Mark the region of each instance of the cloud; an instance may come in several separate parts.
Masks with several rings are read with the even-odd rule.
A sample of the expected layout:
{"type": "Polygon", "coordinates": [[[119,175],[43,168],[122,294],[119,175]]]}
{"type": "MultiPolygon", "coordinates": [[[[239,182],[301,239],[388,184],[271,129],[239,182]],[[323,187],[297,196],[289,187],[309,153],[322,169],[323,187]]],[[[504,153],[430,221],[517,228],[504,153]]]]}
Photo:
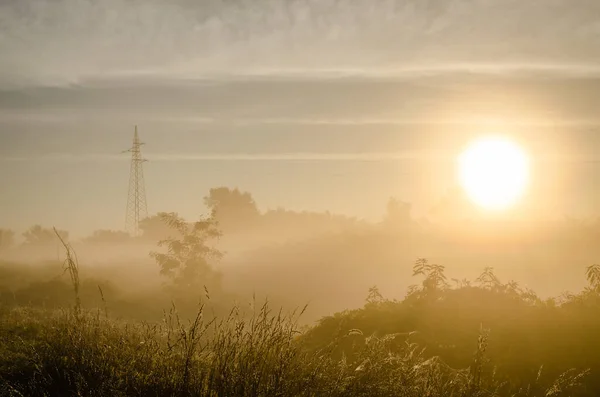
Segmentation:
{"type": "MultiPolygon", "coordinates": [[[[454,126],[480,126],[497,128],[502,127],[555,127],[559,126],[564,127],[594,127],[600,125],[600,119],[574,119],[564,120],[530,119],[499,120],[480,118],[460,118],[455,118],[420,119],[400,118],[348,118],[344,119],[336,118],[323,118],[319,119],[309,118],[272,118],[240,119],[232,120],[231,123],[239,125],[254,125],[258,124],[271,125],[294,125],[317,126],[454,126]]],[[[190,118],[191,122],[195,118],[190,118]]]]}
{"type": "MultiPolygon", "coordinates": [[[[442,162],[453,163],[456,159],[454,153],[437,150],[415,150],[400,152],[348,152],[344,153],[334,152],[293,152],[269,153],[144,153],[143,158],[152,163],[169,162],[256,162],[295,162],[299,161],[314,162],[395,162],[442,162]]],[[[73,163],[116,162],[130,162],[130,156],[125,153],[49,153],[49,154],[25,156],[0,156],[0,162],[10,163],[31,162],[73,163]]],[[[569,165],[569,164],[592,165],[600,163],[597,158],[579,155],[561,155],[540,153],[532,161],[537,163],[569,165]]]]}
{"type": "Polygon", "coordinates": [[[276,79],[270,78],[226,81],[173,79],[96,79],[86,84],[64,87],[34,87],[10,90],[0,88],[0,121],[8,131],[44,124],[53,128],[62,123],[76,129],[114,129],[124,125],[141,124],[155,129],[188,128],[230,130],[237,127],[247,130],[262,126],[272,129],[282,126],[298,127],[353,127],[410,128],[422,126],[440,127],[489,125],[489,120],[502,120],[507,126],[526,127],[596,127],[600,121],[597,110],[600,105],[600,75],[566,76],[551,69],[547,74],[530,71],[506,75],[502,74],[461,73],[406,79],[399,78],[377,79],[344,78],[336,79],[276,79]]]}
{"type": "MultiPolygon", "coordinates": [[[[426,127],[475,127],[501,129],[530,127],[535,128],[557,127],[574,128],[596,127],[600,126],[600,117],[554,119],[550,118],[519,118],[511,119],[476,117],[419,118],[415,117],[376,117],[367,115],[363,117],[257,117],[213,117],[197,116],[186,114],[180,115],[137,113],[133,112],[125,115],[112,114],[110,118],[112,122],[121,122],[121,125],[133,125],[141,121],[146,124],[167,123],[172,126],[176,124],[180,128],[190,128],[210,126],[237,128],[265,126],[298,127],[405,127],[421,128],[426,127]]],[[[24,125],[51,125],[64,126],[70,123],[83,126],[85,123],[100,122],[106,119],[106,115],[102,113],[96,114],[92,112],[63,112],[57,111],[35,112],[0,112],[0,123],[24,125]]]]}
{"type": "Polygon", "coordinates": [[[387,161],[410,160],[417,160],[423,157],[416,154],[404,153],[325,153],[312,152],[314,153],[296,153],[240,154],[214,154],[190,155],[150,154],[147,156],[155,161],[387,161]]]}
{"type": "MultiPolygon", "coordinates": [[[[425,158],[423,154],[415,153],[376,153],[372,152],[358,153],[328,153],[309,152],[305,153],[255,153],[251,154],[235,153],[182,154],[170,153],[145,153],[143,157],[152,162],[169,162],[174,161],[178,162],[191,161],[385,161],[418,160],[425,158]]],[[[12,156],[0,157],[0,161],[7,162],[28,162],[32,161],[69,162],[96,162],[129,161],[130,157],[124,154],[90,153],[83,154],[61,153],[55,153],[36,156],[12,156]]]]}
{"type": "Polygon", "coordinates": [[[334,74],[371,75],[451,68],[488,68],[506,64],[526,68],[552,67],[584,70],[600,61],[600,50],[597,45],[600,35],[600,3],[595,0],[522,0],[451,0],[447,1],[361,0],[251,0],[162,1],[156,0],[6,0],[0,3],[0,73],[4,84],[67,84],[102,75],[127,76],[162,75],[196,77],[202,76],[314,74],[329,75],[334,74]]]}

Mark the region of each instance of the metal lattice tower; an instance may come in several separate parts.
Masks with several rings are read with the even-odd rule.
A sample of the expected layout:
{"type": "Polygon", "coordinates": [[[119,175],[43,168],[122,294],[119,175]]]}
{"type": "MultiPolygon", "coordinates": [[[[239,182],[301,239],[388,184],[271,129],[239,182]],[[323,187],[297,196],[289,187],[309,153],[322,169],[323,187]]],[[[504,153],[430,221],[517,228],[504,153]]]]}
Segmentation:
{"type": "Polygon", "coordinates": [[[131,148],[122,153],[131,152],[131,160],[129,186],[126,213],[126,229],[131,235],[136,237],[140,235],[139,222],[147,217],[147,208],[144,179],[142,164],[148,160],[142,158],[140,148],[144,143],[140,142],[137,129],[135,125],[133,144],[131,148]]]}

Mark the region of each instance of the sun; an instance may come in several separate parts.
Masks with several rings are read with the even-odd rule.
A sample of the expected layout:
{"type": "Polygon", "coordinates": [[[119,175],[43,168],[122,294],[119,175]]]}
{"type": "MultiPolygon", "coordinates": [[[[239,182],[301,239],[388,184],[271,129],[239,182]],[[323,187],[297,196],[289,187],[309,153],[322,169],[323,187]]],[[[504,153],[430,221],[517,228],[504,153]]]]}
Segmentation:
{"type": "Polygon", "coordinates": [[[528,185],[530,173],[528,156],[520,146],[511,140],[500,137],[487,137],[472,142],[458,158],[458,172],[461,185],[470,199],[479,206],[489,210],[505,210],[515,204],[524,193],[528,185]]]}

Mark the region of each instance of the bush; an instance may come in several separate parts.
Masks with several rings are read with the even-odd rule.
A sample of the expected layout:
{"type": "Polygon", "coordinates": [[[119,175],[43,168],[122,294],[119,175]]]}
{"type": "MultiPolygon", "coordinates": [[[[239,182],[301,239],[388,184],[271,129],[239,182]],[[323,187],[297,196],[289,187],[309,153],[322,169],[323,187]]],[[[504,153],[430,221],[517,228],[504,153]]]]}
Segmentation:
{"type": "Polygon", "coordinates": [[[427,358],[419,347],[404,335],[387,335],[383,337],[365,337],[358,329],[333,340],[326,348],[313,351],[307,350],[297,328],[297,316],[271,312],[266,304],[252,316],[245,318],[235,307],[227,318],[204,320],[205,310],[202,305],[195,318],[187,323],[180,320],[175,309],[171,309],[160,324],[137,323],[133,324],[120,323],[106,318],[101,312],[47,311],[15,309],[3,314],[0,331],[0,363],[1,395],[52,396],[78,395],[83,396],[388,396],[483,396],[510,395],[531,396],[554,395],[577,386],[585,373],[567,372],[553,384],[537,390],[519,389],[495,379],[493,375],[483,370],[487,337],[481,334],[472,367],[460,370],[452,369],[437,357],[427,358]],[[341,346],[345,346],[345,355],[339,359],[332,353],[341,346]]]}

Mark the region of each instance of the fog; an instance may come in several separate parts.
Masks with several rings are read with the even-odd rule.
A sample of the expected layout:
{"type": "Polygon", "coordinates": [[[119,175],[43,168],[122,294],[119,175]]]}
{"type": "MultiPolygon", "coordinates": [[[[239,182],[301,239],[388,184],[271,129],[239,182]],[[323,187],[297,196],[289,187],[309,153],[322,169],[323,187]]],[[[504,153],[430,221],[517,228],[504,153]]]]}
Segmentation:
{"type": "MultiPolygon", "coordinates": [[[[525,220],[474,212],[461,218],[442,217],[441,205],[431,218],[416,218],[412,213],[410,204],[394,198],[385,204],[385,217],[376,223],[331,213],[296,212],[283,209],[260,212],[250,193],[224,187],[208,192],[213,201],[213,210],[222,234],[220,238],[211,240],[211,244],[225,255],[219,260],[211,261],[210,266],[221,275],[220,286],[208,286],[223,292],[227,300],[249,302],[253,295],[266,298],[289,309],[309,304],[304,321],[311,322],[323,316],[362,305],[370,287],[375,286],[389,299],[403,299],[410,285],[417,283],[412,276],[413,263],[420,257],[446,267],[448,280],[476,279],[487,267],[493,267],[497,277],[506,282],[513,280],[547,298],[581,290],[586,285],[585,268],[598,260],[600,248],[594,243],[600,234],[600,223],[594,219],[525,220]]],[[[98,231],[88,237],[70,241],[79,258],[82,278],[110,284],[120,296],[134,297],[142,301],[144,296],[161,294],[170,278],[159,275],[159,266],[149,253],[165,251],[157,245],[158,241],[176,235],[155,215],[142,222],[142,235],[134,239],[124,232],[98,231]]],[[[2,266],[6,275],[2,280],[3,287],[17,291],[32,282],[45,281],[61,276],[60,263],[64,258],[64,248],[51,230],[40,227],[30,229],[30,235],[21,239],[9,238],[9,231],[3,230],[2,266]]],[[[186,292],[191,301],[204,293],[201,288],[186,292]]],[[[456,201],[466,200],[459,191],[450,194],[456,201]]]]}

